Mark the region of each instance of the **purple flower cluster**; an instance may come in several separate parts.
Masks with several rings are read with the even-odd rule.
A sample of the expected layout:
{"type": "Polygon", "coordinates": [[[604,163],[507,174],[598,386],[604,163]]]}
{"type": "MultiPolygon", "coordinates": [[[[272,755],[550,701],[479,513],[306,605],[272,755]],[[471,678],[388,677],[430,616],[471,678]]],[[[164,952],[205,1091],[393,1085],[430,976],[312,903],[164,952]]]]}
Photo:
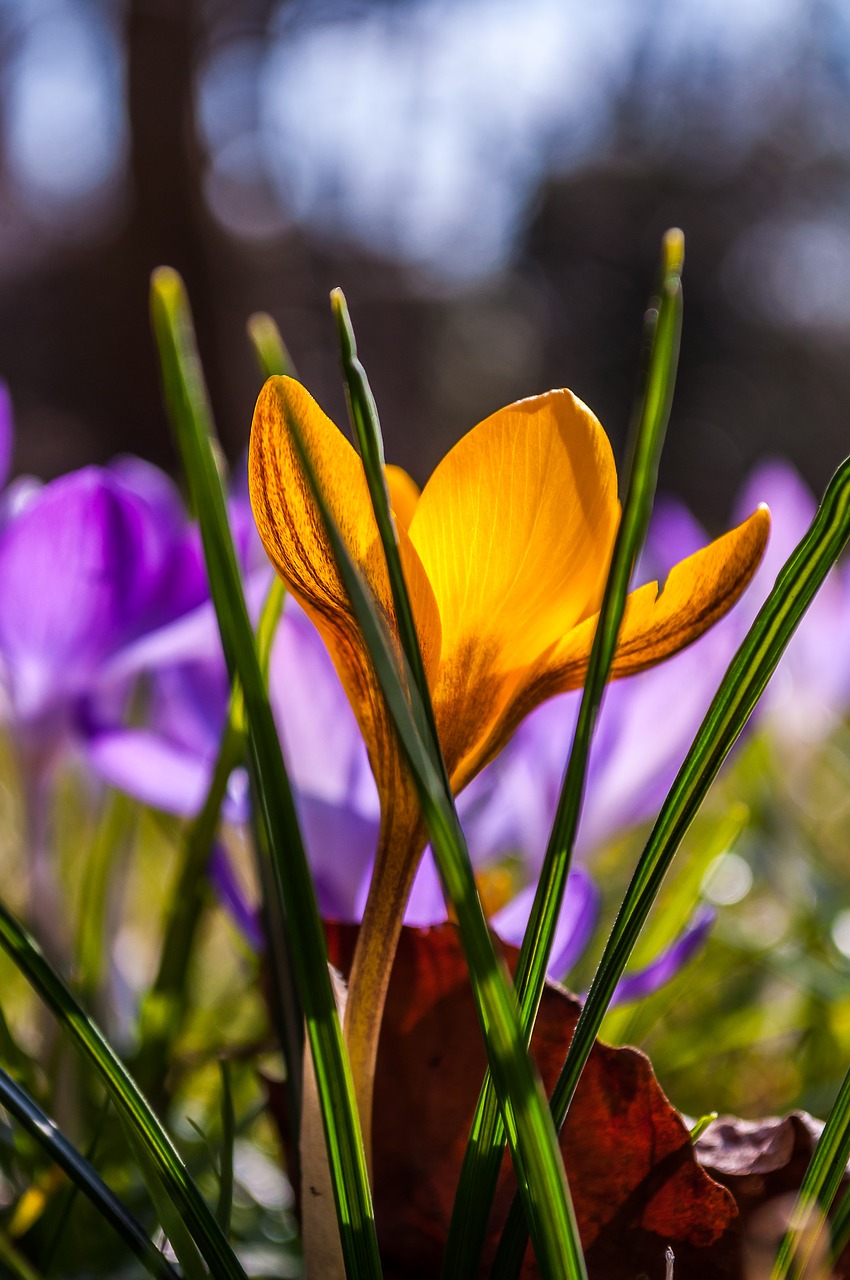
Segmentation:
{"type": "MultiPolygon", "coordinates": [[[[56,765],[70,751],[82,756],[92,774],[167,812],[189,817],[198,811],[208,788],[226,714],[228,690],[197,534],[171,481],[155,467],[128,457],[103,468],[88,467],[44,485],[18,480],[0,495],[0,678],[6,719],[21,761],[36,847],[44,841],[40,822],[56,765]]],[[[734,650],[789,551],[811,519],[814,503],[796,475],[782,463],[761,467],[740,497],[743,511],[766,499],[775,515],[772,541],[755,583],[732,614],[692,647],[657,669],[612,685],[607,692],[590,763],[577,855],[558,929],[551,971],[563,976],[580,956],[597,922],[598,892],[588,869],[594,850],[617,833],[653,815],[667,790],[734,650]]],[[[357,920],[366,898],[379,821],[378,796],[355,719],[318,635],[298,606],[288,600],[272,653],[270,687],[322,911],[340,920],[357,920]]],[[[494,927],[510,942],[521,939],[552,820],[580,697],[572,693],[551,701],[530,716],[501,755],[460,795],[459,808],[474,862],[483,879],[512,859],[515,893],[492,915],[494,927]]],[[[849,704],[850,666],[836,661],[850,629],[850,582],[834,573],[790,648],[759,713],[781,737],[819,738],[849,704]]],[[[642,579],[658,575],[708,540],[683,507],[667,502],[657,510],[641,571],[642,579]]],[[[625,980],[620,998],[637,998],[666,981],[698,946],[711,922],[703,908],[671,947],[648,969],[625,980]]],[[[255,538],[245,498],[235,497],[230,508],[250,606],[256,612],[272,578],[255,538]]],[[[445,906],[430,851],[426,851],[407,911],[408,923],[427,924],[445,919],[445,906]]],[[[213,865],[220,893],[252,936],[256,927],[219,847],[213,865]]],[[[225,801],[224,819],[238,824],[249,818],[245,779],[237,770],[225,801]]],[[[11,416],[5,391],[0,398],[0,487],[6,483],[12,448],[11,416]]]]}

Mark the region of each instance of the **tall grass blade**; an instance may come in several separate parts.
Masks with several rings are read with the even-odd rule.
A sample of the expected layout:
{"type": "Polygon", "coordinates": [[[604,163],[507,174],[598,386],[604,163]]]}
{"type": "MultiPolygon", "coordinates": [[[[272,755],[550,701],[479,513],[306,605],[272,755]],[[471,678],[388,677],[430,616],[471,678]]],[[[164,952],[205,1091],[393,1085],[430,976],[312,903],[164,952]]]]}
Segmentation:
{"type": "Polygon", "coordinates": [[[263,377],[267,378],[276,375],[296,376],[294,363],[279,331],[277,324],[269,314],[259,311],[250,317],[247,324],[247,330],[263,377]]]}
{"type": "Polygon", "coordinates": [[[236,1129],[235,1115],[229,1064],[224,1060],[220,1060],[221,1094],[221,1114],[222,1134],[220,1164],[220,1187],[216,1216],[226,1236],[230,1235],[233,1202],[234,1182],[234,1148],[236,1129]]]}
{"type": "Polygon", "coordinates": [[[316,499],[339,572],[353,606],[376,673],[410,767],[445,890],[457,916],[481,1026],[508,1135],[508,1139],[541,1272],[552,1279],[585,1277],[584,1263],[562,1161],[540,1082],[523,1043],[516,1000],[506,968],[495,952],[477,891],[467,847],[435,748],[420,728],[429,721],[410,671],[400,672],[386,628],[329,512],[295,421],[289,418],[289,428],[302,467],[316,499]]]}
{"type": "MultiPolygon", "coordinates": [[[[623,510],[615,542],[572,745],[552,829],[514,979],[525,1041],[528,1045],[545,983],[546,970],[567,882],[583,798],[589,754],[596,722],[615,650],[632,574],[644,540],[652,509],[660,454],[669,416],[677,364],[682,306],[680,275],[683,263],[682,232],[670,232],[664,237],[660,297],[650,309],[646,370],[633,428],[623,510]]],[[[506,1140],[489,1074],[485,1079],[475,1113],[454,1204],[443,1267],[443,1277],[465,1277],[477,1273],[506,1140]]]]}
{"type": "Polygon", "coordinates": [[[826,1218],[845,1175],[850,1154],[850,1071],[847,1072],[803,1178],[791,1217],[789,1229],[783,1237],[771,1274],[771,1280],[785,1280],[792,1265],[799,1276],[809,1275],[809,1263],[822,1235],[817,1229],[817,1218],[821,1219],[821,1227],[826,1231],[826,1218]]]}
{"type": "MultiPolygon", "coordinates": [[[[831,481],[810,528],[784,566],[772,590],[733,659],[659,814],[624,898],[579,1019],[551,1104],[555,1123],[561,1127],[580,1076],[611,999],[673,857],[722,764],[740,734],[802,617],[850,537],[850,458],[842,464],[831,481]]],[[[494,1276],[515,1276],[524,1247],[524,1229],[520,1209],[515,1205],[503,1235],[494,1276]]]]}
{"type": "Polygon", "coordinates": [[[11,1077],[0,1067],[0,1103],[45,1151],[51,1160],[62,1169],[77,1188],[84,1194],[140,1261],[149,1274],[161,1280],[179,1280],[177,1271],[155,1246],[137,1220],[124,1206],[91,1165],[64,1135],[55,1123],[11,1077]]]}
{"type": "Polygon", "coordinates": [[[163,1185],[185,1221],[216,1280],[247,1280],[243,1270],[158,1118],[111,1046],[45,958],[38,945],[4,904],[0,902],[0,945],[99,1075],[117,1110],[149,1155],[163,1185]]]}
{"type": "MultiPolygon", "coordinates": [[[[165,395],[200,524],[211,589],[229,671],[242,687],[249,729],[250,751],[272,862],[272,880],[286,929],[315,1069],[344,1260],[350,1280],[380,1276],[381,1270],[361,1134],[350,1076],[328,970],[325,939],[278,736],[264,684],[245,603],[212,444],[212,421],[183,283],[175,272],[163,267],[153,274],[151,300],[152,321],[160,354],[165,395]]],[[[293,1047],[286,1045],[287,1059],[292,1062],[293,1047]]]]}

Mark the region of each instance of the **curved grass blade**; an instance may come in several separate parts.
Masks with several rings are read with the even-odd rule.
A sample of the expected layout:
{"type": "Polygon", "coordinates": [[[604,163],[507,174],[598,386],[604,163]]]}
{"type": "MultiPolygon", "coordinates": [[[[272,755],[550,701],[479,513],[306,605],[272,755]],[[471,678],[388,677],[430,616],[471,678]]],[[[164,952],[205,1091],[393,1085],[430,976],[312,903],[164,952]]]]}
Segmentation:
{"type": "Polygon", "coordinates": [[[149,1274],[162,1280],[179,1280],[177,1271],[155,1246],[137,1220],[124,1206],[92,1166],[61,1132],[54,1122],[4,1070],[0,1067],[0,1103],[46,1152],[51,1160],[60,1168],[89,1200],[139,1260],[149,1274]]]}
{"type": "Polygon", "coordinates": [[[169,1244],[177,1257],[184,1280],[205,1280],[206,1272],[203,1260],[185,1223],[163,1186],[145,1148],[131,1131],[127,1131],[126,1135],[130,1149],[147,1185],[161,1227],[169,1244]]]}
{"type": "Polygon", "coordinates": [[[234,1148],[236,1125],[229,1063],[223,1059],[219,1062],[221,1085],[221,1113],[222,1135],[219,1178],[220,1182],[218,1203],[216,1215],[222,1229],[229,1238],[231,1225],[234,1185],[234,1148]]]}
{"type": "MultiPolygon", "coordinates": [[[[232,692],[211,779],[202,807],[189,826],[183,844],[183,859],[171,898],[156,977],[142,1004],[140,1015],[140,1045],[132,1069],[143,1090],[155,1099],[161,1111],[167,1102],[164,1078],[176,1038],[184,1023],[187,1004],[190,961],[202,916],[211,895],[206,870],[229,780],[234,769],[244,761],[247,741],[243,699],[237,685],[232,692]]],[[[283,584],[275,579],[263,605],[257,631],[257,646],[263,679],[267,681],[271,646],[282,609],[284,596],[283,584]]]]}
{"type": "MultiPolygon", "coordinates": [[[[850,458],[835,473],[809,530],[783,567],[772,590],[731,663],[659,814],[624,898],[579,1019],[551,1104],[556,1125],[562,1125],[580,1076],[608,1006],[676,850],[777,665],[803,615],[850,538],[850,458]]],[[[524,1250],[524,1229],[520,1209],[515,1204],[503,1235],[493,1277],[514,1277],[524,1250]]]]}
{"type": "Polygon", "coordinates": [[[249,728],[250,751],[272,860],[273,882],[285,922],[315,1069],[344,1259],[349,1278],[380,1277],[381,1269],[361,1134],[350,1075],[329,976],[324,935],[277,732],[262,677],[246,607],[212,445],[212,421],[183,283],[175,271],[162,267],[153,274],[151,296],[152,320],[160,355],[166,399],[199,520],[211,589],[228,668],[242,688],[249,728]]]}
{"type": "Polygon", "coordinates": [[[431,743],[433,759],[439,764],[445,789],[450,792],[450,786],[441,751],[419,642],[403,572],[397,533],[385,476],[385,459],[382,435],[377,407],[365,370],[357,355],[356,341],[345,297],[341,288],[331,291],[332,308],[337,321],[347,404],[355,441],[362,460],[373,509],[385,556],[401,646],[419,696],[411,706],[425,714],[418,728],[423,738],[431,743]]]}
{"type": "Polygon", "coordinates": [[[771,1280],[784,1280],[793,1264],[796,1273],[802,1276],[809,1275],[809,1263],[822,1234],[812,1220],[812,1213],[822,1218],[821,1227],[826,1230],[826,1218],[845,1174],[850,1153],[850,1071],[847,1072],[805,1173],[791,1217],[789,1229],[783,1238],[771,1274],[771,1280]]]}
{"type": "Polygon", "coordinates": [[[506,967],[495,952],[478,894],[463,832],[433,744],[419,729],[429,721],[424,708],[412,709],[420,695],[409,671],[400,673],[389,636],[321,494],[312,464],[303,446],[297,422],[290,418],[288,426],[303,470],[317,502],[339,572],[349,596],[414,779],[445,893],[455,909],[487,1052],[505,1122],[512,1156],[541,1272],[550,1279],[583,1280],[586,1274],[562,1160],[541,1084],[524,1046],[514,992],[506,967]]]}
{"type": "Polygon", "coordinates": [[[35,941],[20,924],[4,904],[0,902],[0,945],[98,1073],[116,1108],[147,1152],[167,1192],[183,1217],[214,1277],[224,1280],[246,1280],[245,1273],[159,1120],[111,1046],[48,962],[35,941]]]}
{"type": "Polygon", "coordinates": [[[259,312],[252,315],[247,322],[247,330],[263,377],[267,378],[276,375],[296,376],[295,367],[275,321],[268,313],[259,312]]]}
{"type": "MultiPolygon", "coordinates": [[[[530,1040],[545,982],[547,966],[566,886],[582,806],[590,747],[616,645],[632,574],[645,537],[653,504],[659,460],[671,406],[678,354],[682,307],[681,282],[684,240],[680,231],[670,231],[663,241],[660,297],[649,313],[649,338],[643,387],[632,433],[631,457],[623,506],[592,649],[576,727],[554,821],[514,978],[526,1046],[530,1040]]],[[[490,1076],[484,1081],[471,1128],[452,1213],[442,1273],[446,1279],[476,1274],[501,1166],[505,1137],[490,1076]]]]}

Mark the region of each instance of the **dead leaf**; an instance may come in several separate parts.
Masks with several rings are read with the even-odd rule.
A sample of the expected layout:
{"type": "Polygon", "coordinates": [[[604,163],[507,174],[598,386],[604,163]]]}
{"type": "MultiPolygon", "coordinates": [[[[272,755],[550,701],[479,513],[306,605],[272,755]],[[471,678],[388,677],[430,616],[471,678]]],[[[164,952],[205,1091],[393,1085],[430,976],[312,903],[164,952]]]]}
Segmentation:
{"type": "MultiPolygon", "coordinates": [[[[439,1272],[460,1167],[485,1064],[485,1055],[457,930],[450,925],[426,930],[403,930],[386,1007],[377,1067],[373,1145],[377,1221],[386,1279],[434,1278],[439,1272]]],[[[592,1053],[561,1140],[591,1280],[631,1280],[642,1273],[661,1279],[666,1273],[665,1248],[671,1246],[676,1259],[674,1274],[708,1280],[732,1275],[734,1201],[698,1165],[685,1123],[665,1097],[643,1053],[598,1044],[592,1053]]],[[[544,993],[532,1048],[548,1091],[555,1084],[579,1011],[579,1002],[561,988],[550,984],[544,993]]],[[[488,1235],[484,1264],[492,1259],[515,1184],[509,1160],[505,1160],[488,1235]]],[[[331,963],[347,973],[357,935],[355,926],[329,925],[331,963]]],[[[522,1275],[538,1274],[529,1250],[522,1275]]],[[[516,962],[516,950],[505,948],[510,965],[516,962]]]]}

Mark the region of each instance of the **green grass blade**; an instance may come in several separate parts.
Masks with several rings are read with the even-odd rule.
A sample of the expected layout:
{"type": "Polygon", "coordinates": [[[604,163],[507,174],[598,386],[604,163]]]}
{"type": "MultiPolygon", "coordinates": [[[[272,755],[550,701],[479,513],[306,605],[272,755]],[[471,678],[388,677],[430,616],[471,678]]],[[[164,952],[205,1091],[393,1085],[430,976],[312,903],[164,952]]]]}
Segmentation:
{"type": "Polygon", "coordinates": [[[124,1206],[91,1165],[64,1135],[55,1123],[7,1073],[0,1067],[0,1102],[7,1111],[45,1151],[49,1157],[90,1201],[140,1261],[149,1274],[162,1280],[178,1280],[178,1272],[155,1246],[137,1220],[124,1206]]]}
{"type": "Polygon", "coordinates": [[[174,271],[163,268],[153,273],[151,302],[152,320],[160,355],[166,399],[198,515],[211,587],[225,655],[232,679],[238,678],[245,701],[252,760],[272,862],[273,883],[285,921],[315,1069],[343,1253],[348,1277],[379,1277],[381,1270],[361,1134],[348,1064],[328,970],[325,939],[278,736],[265,688],[243,595],[212,445],[212,422],[183,283],[174,271]]]}
{"type": "Polygon", "coordinates": [[[268,313],[258,312],[249,317],[247,329],[263,377],[267,378],[276,375],[296,376],[295,367],[289,352],[273,319],[268,313]]]}
{"type": "MultiPolygon", "coordinates": [[[[722,764],[737,739],[806,610],[850,537],[850,458],[842,464],[831,481],[810,528],[781,571],[775,585],[733,659],[660,812],[623,901],[578,1022],[563,1070],[551,1099],[556,1125],[563,1123],[576,1086],[611,999],[673,857],[722,764]]],[[[494,1276],[514,1276],[521,1255],[524,1231],[520,1211],[515,1207],[506,1226],[494,1276]]]]}
{"type": "MultiPolygon", "coordinates": [[[[644,383],[634,424],[623,510],[614,546],[573,741],[551,833],[514,979],[526,1045],[530,1040],[545,982],[547,965],[567,883],[584,791],[590,746],[614,654],[632,574],[646,534],[654,498],[659,459],[670,411],[678,354],[682,304],[680,279],[683,257],[682,233],[670,231],[664,240],[660,299],[650,311],[650,336],[644,383]]],[[[466,1277],[477,1272],[506,1139],[489,1075],[484,1082],[473,1121],[456,1195],[443,1266],[443,1277],[466,1277]]]]}
{"type": "Polygon", "coordinates": [[[131,1130],[127,1130],[126,1135],[132,1154],[143,1175],[156,1211],[159,1222],[178,1260],[184,1280],[206,1280],[207,1273],[201,1255],[181,1215],[163,1186],[146,1148],[131,1130]]]}
{"type": "MultiPolygon", "coordinates": [[[[206,870],[231,772],[244,761],[246,747],[245,704],[238,686],[234,686],[208,790],[201,808],[189,827],[183,843],[182,860],[171,898],[156,977],[140,1008],[140,1044],[132,1069],[144,1092],[155,1099],[159,1111],[165,1108],[169,1096],[164,1081],[175,1040],[183,1026],[187,1009],[190,962],[203,912],[211,896],[206,870]]],[[[257,630],[257,647],[263,678],[267,680],[270,653],[285,594],[282,583],[275,579],[264,602],[257,630]]]]}
{"type": "Polygon", "coordinates": [[[7,1271],[0,1270],[0,1275],[7,1276],[12,1280],[43,1280],[42,1275],[22,1256],[9,1239],[5,1231],[0,1230],[0,1263],[7,1271]]]}
{"type": "Polygon", "coordinates": [[[245,745],[244,735],[234,721],[234,698],[231,705],[221,739],[211,781],[201,809],[190,825],[183,843],[182,860],[171,897],[156,976],[141,1005],[140,1016],[139,1048],[132,1068],[143,1089],[155,1099],[160,1110],[167,1103],[167,1094],[164,1081],[176,1039],[184,1023],[187,1006],[190,962],[203,913],[211,895],[206,869],[230,775],[244,757],[245,745]]]}
{"type": "Polygon", "coordinates": [[[345,297],[341,289],[334,289],[331,294],[332,308],[337,321],[348,408],[355,441],[360,454],[385,557],[402,650],[419,694],[412,706],[425,714],[419,728],[423,738],[431,743],[433,757],[439,764],[446,791],[450,787],[439,743],[422,656],[404,576],[395,523],[385,476],[385,458],[378,411],[365,370],[357,355],[356,341],[345,297]]]}
{"type": "Polygon", "coordinates": [[[449,791],[431,743],[420,730],[429,720],[423,707],[411,709],[420,696],[414,680],[399,672],[391,640],[321,494],[310,459],[304,449],[297,422],[289,418],[289,428],[300,462],[319,506],[333,554],[350,599],[411,770],[443,884],[456,912],[490,1065],[502,1110],[514,1163],[541,1273],[553,1280],[562,1277],[578,1280],[586,1274],[562,1160],[541,1084],[524,1045],[514,990],[505,966],[496,954],[478,895],[466,844],[449,791]]]}
{"type": "Polygon", "coordinates": [[[812,1212],[822,1218],[821,1226],[826,1228],[826,1218],[845,1175],[850,1154],[850,1072],[848,1070],[821,1134],[802,1182],[790,1221],[790,1226],[783,1238],[771,1274],[771,1280],[785,1280],[793,1263],[796,1274],[803,1276],[809,1274],[808,1266],[821,1233],[817,1229],[817,1219],[811,1223],[812,1212]]]}
{"type": "Polygon", "coordinates": [[[236,1125],[229,1064],[222,1059],[220,1063],[221,1093],[221,1112],[222,1134],[220,1165],[220,1187],[216,1216],[225,1234],[229,1238],[231,1226],[234,1184],[234,1149],[236,1125]]]}
{"type": "Polygon", "coordinates": [[[111,1046],[45,958],[38,945],[4,904],[0,902],[0,945],[99,1075],[117,1110],[145,1148],[165,1188],[186,1222],[214,1277],[221,1280],[247,1280],[243,1270],[158,1118],[111,1046]]]}

